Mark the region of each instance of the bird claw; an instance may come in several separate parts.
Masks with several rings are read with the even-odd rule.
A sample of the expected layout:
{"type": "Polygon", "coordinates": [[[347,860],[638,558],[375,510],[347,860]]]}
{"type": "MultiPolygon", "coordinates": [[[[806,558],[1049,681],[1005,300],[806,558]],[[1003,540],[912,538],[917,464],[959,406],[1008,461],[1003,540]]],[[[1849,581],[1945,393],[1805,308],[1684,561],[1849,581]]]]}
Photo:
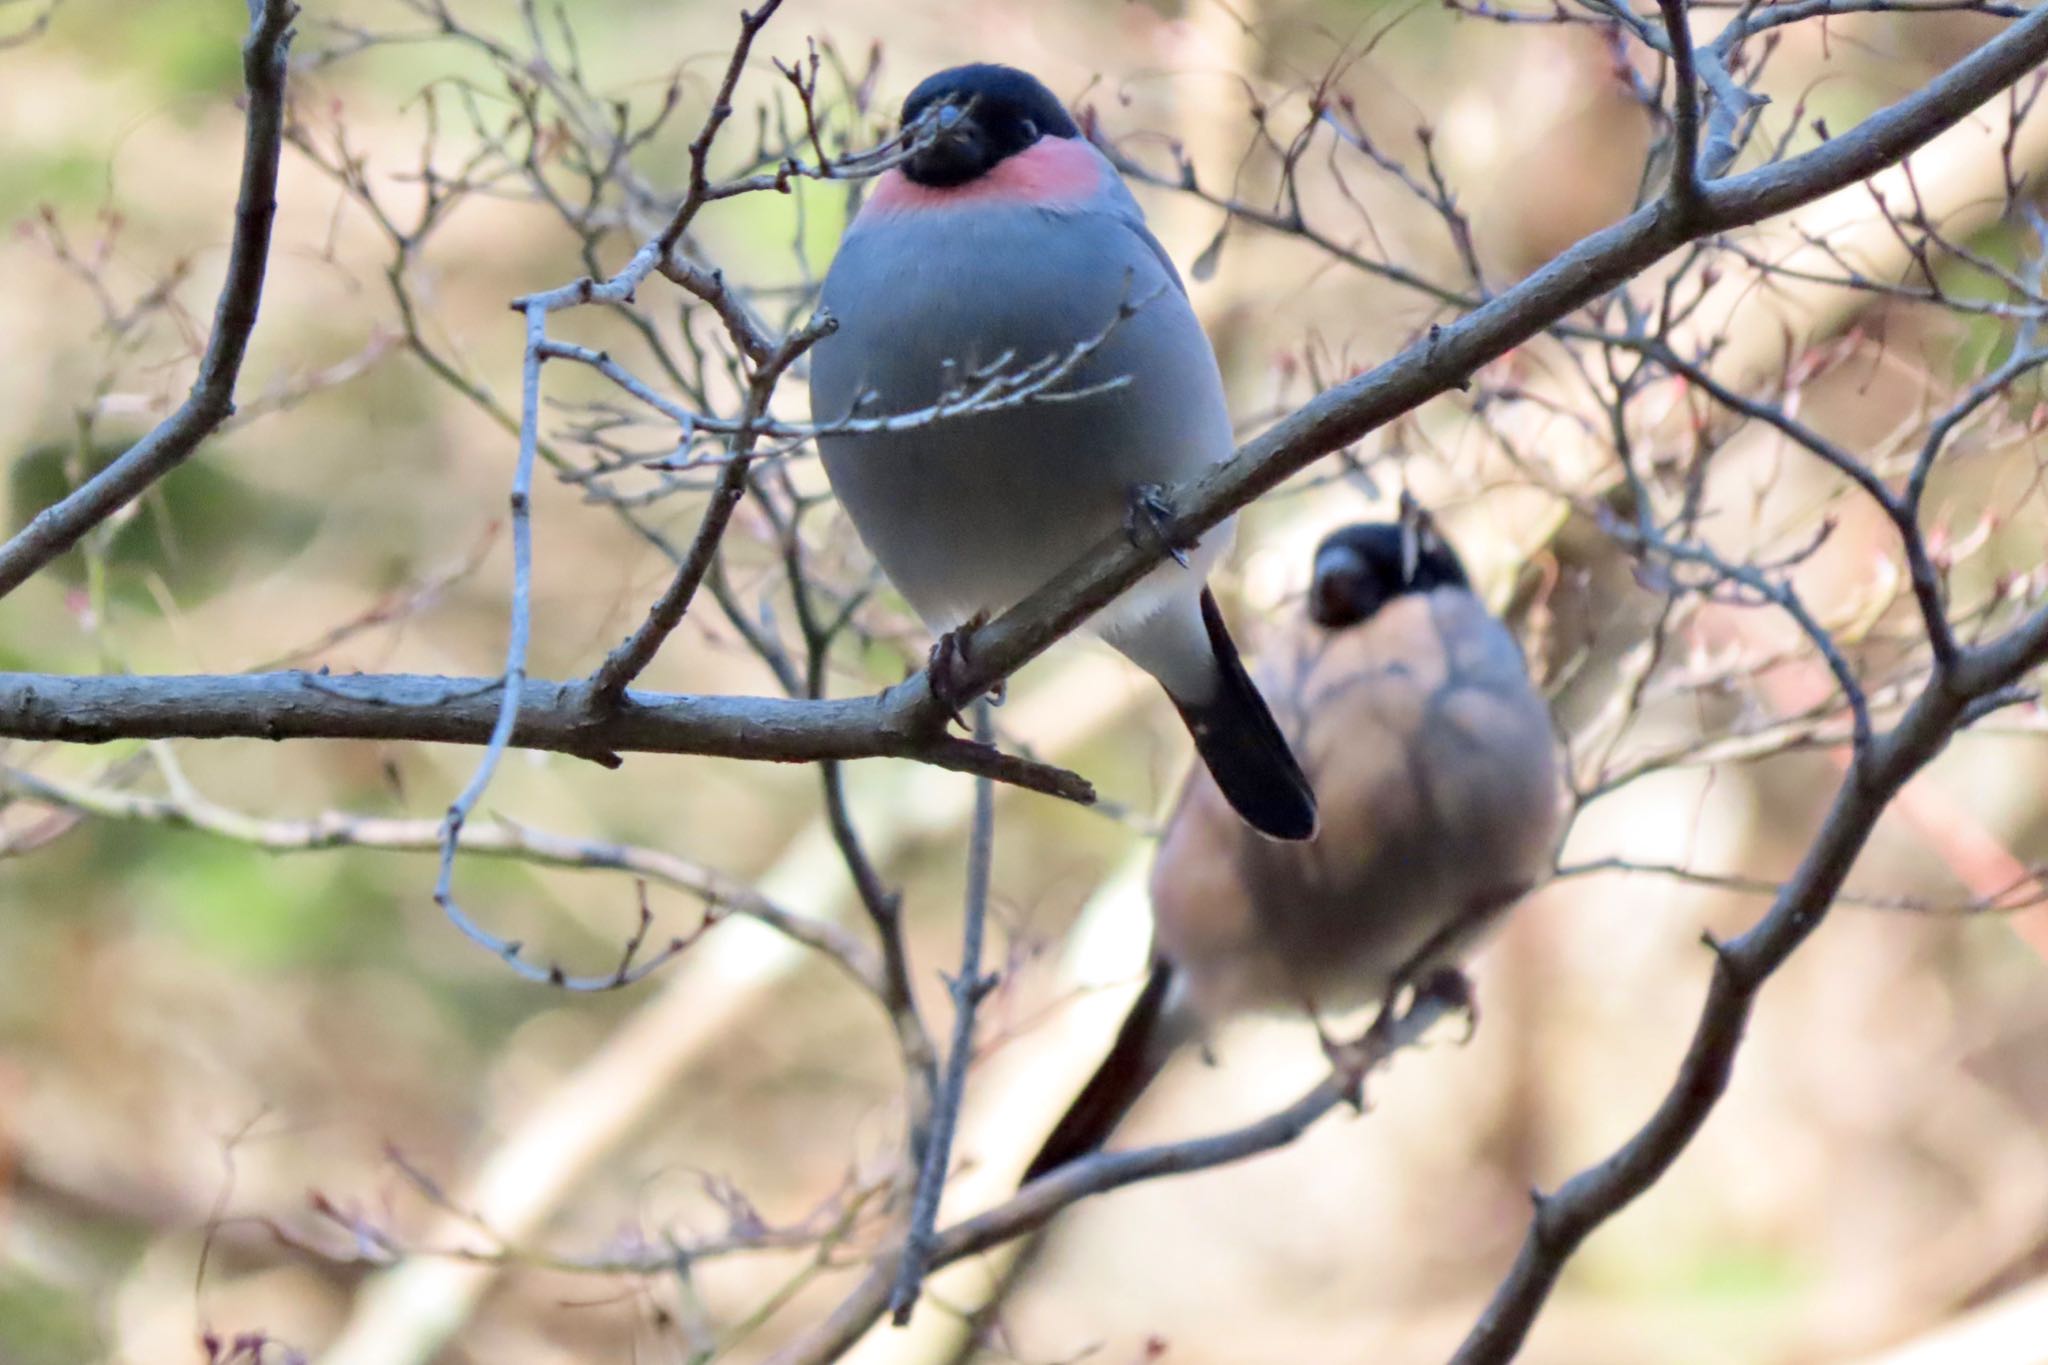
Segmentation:
{"type": "Polygon", "coordinates": [[[1479,1012],[1470,980],[1456,966],[1439,966],[1412,980],[1404,973],[1396,976],[1370,1026],[1357,1038],[1349,1041],[1332,1036],[1309,1001],[1303,1005],[1317,1032],[1318,1041],[1333,1073],[1343,1081],[1342,1098],[1357,1112],[1365,1112],[1364,1082],[1367,1075],[1403,1044],[1414,1041],[1445,1014],[1456,1013],[1466,1018],[1466,1032],[1461,1044],[1469,1042],[1476,1032],[1479,1012]],[[1406,1009],[1399,1008],[1404,993],[1407,998],[1406,1009]]]}
{"type": "Polygon", "coordinates": [[[1355,1114],[1362,1114],[1366,1111],[1365,1078],[1370,1066],[1370,1052],[1364,1040],[1344,1041],[1327,1032],[1318,1021],[1317,1028],[1319,1042],[1333,1073],[1342,1079],[1342,1099],[1355,1114]]]}
{"type": "MultiPolygon", "coordinates": [[[[971,662],[971,634],[987,623],[989,616],[986,610],[976,613],[961,625],[940,635],[929,652],[926,671],[931,694],[953,723],[967,728],[961,710],[975,698],[968,688],[967,669],[971,662]]],[[[993,701],[1000,702],[1001,683],[989,690],[993,701]]]]}
{"type": "Polygon", "coordinates": [[[1414,994],[1410,1009],[1434,1008],[1443,1013],[1455,1013],[1463,1016],[1466,1027],[1461,1044],[1470,1041],[1476,1033],[1480,1015],[1475,993],[1469,979],[1458,967],[1445,965],[1432,971],[1414,986],[1414,994]]]}
{"type": "Polygon", "coordinates": [[[1169,556],[1183,569],[1191,565],[1184,548],[1171,542],[1167,535],[1167,524],[1173,510],[1161,485],[1141,484],[1132,488],[1125,520],[1126,535],[1140,549],[1151,549],[1169,556]]]}
{"type": "Polygon", "coordinates": [[[1342,1078],[1344,1085],[1342,1096],[1346,1104],[1356,1113],[1362,1114],[1365,1110],[1364,1079],[1370,1067],[1370,1032],[1363,1038],[1347,1041],[1331,1033],[1312,1001],[1303,1000],[1303,1008],[1315,1030],[1319,1045],[1333,1073],[1342,1078]]]}

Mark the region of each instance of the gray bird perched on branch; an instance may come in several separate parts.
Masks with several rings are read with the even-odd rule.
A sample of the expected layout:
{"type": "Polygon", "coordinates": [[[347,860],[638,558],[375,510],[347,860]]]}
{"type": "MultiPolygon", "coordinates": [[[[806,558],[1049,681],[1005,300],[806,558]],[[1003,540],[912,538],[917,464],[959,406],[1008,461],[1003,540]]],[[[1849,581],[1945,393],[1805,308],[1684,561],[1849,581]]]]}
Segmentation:
{"type": "Polygon", "coordinates": [[[1318,791],[1323,825],[1311,842],[1283,845],[1246,838],[1206,773],[1192,773],[1165,832],[1153,867],[1154,965],[1106,1060],[1055,1128],[1027,1172],[1027,1181],[1100,1148],[1174,1051],[1228,1016],[1254,1011],[1343,1011],[1386,999],[1397,988],[1454,963],[1485,926],[1545,874],[1562,822],[1557,756],[1547,708],[1532,684],[1516,641],[1470,590],[1462,563],[1424,517],[1357,526],[1337,531],[1319,545],[1305,622],[1263,654],[1258,677],[1318,791]]]}
{"type": "MultiPolygon", "coordinates": [[[[933,688],[947,699],[946,663],[961,627],[1016,604],[1121,526],[1141,535],[1158,490],[1192,479],[1230,455],[1234,442],[1217,363],[1176,271],[1126,187],[1049,90],[1022,70],[972,64],[925,79],[906,99],[901,119],[914,151],[880,178],[844,238],[823,285],[821,304],[840,325],[811,355],[811,398],[825,469],[839,500],[890,581],[941,637],[933,657],[933,688]]],[[[1090,628],[1165,686],[1225,800],[1252,826],[1277,839],[1304,840],[1315,831],[1315,796],[1242,664],[1204,579],[1230,539],[1226,522],[1095,615],[1090,628]]]]}

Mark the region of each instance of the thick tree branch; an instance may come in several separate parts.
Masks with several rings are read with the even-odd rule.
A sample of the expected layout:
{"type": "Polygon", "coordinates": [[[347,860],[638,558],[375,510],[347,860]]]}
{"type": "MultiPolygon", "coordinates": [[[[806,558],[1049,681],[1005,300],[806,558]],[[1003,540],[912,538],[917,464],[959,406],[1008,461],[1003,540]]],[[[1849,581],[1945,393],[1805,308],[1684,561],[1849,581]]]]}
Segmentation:
{"type": "MultiPolygon", "coordinates": [[[[498,678],[393,675],[333,676],[295,671],[252,675],[68,676],[0,673],[0,736],[92,744],[128,738],[384,739],[481,745],[488,741],[499,713],[502,683],[498,678]]],[[[516,747],[563,752],[611,764],[625,752],[678,753],[791,762],[870,757],[911,758],[1085,803],[1094,799],[1092,786],[1070,772],[931,729],[904,700],[908,685],[874,696],[818,701],[629,692],[620,708],[600,716],[591,711],[589,683],[526,680],[511,741],[516,747]]]]}
{"type": "Polygon", "coordinates": [[[276,207],[275,193],[285,122],[287,52],[298,7],[289,0],[250,0],[251,27],[242,52],[248,99],[244,157],[226,278],[218,299],[212,332],[192,389],[178,409],[122,455],[62,500],[41,512],[0,549],[0,597],[4,597],[175,468],[234,413],[234,389],[259,310],[276,207]]]}

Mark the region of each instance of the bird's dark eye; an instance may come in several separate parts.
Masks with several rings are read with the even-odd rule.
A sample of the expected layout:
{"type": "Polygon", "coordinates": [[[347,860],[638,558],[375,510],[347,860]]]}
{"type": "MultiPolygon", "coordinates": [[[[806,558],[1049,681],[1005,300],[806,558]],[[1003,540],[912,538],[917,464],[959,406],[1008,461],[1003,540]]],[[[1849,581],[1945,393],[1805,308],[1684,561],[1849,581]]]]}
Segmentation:
{"type": "Polygon", "coordinates": [[[1039,137],[1040,131],[1036,122],[1028,117],[1022,120],[1021,127],[1022,137],[1026,143],[1035,142],[1039,137]]]}

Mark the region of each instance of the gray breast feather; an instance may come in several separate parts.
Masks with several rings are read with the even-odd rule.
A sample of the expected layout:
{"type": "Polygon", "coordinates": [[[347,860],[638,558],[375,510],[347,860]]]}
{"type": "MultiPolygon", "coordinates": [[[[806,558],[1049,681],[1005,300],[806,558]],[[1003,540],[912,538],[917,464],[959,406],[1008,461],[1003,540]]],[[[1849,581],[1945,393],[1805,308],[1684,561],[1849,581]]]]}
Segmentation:
{"type": "Polygon", "coordinates": [[[1181,483],[1231,452],[1231,429],[1214,355],[1162,252],[1118,213],[979,208],[885,219],[849,234],[826,279],[822,301],[841,324],[812,354],[812,408],[817,422],[910,412],[932,405],[962,372],[1009,357],[1015,366],[1062,354],[1110,329],[1106,340],[1059,386],[1070,393],[1122,377],[1124,386],[1084,397],[952,418],[902,432],[824,435],[819,444],[836,492],[891,581],[933,626],[946,629],[979,609],[1001,610],[1039,585],[1123,521],[1132,485],[1181,483]],[[1126,298],[1138,312],[1110,328],[1126,298]]]}

